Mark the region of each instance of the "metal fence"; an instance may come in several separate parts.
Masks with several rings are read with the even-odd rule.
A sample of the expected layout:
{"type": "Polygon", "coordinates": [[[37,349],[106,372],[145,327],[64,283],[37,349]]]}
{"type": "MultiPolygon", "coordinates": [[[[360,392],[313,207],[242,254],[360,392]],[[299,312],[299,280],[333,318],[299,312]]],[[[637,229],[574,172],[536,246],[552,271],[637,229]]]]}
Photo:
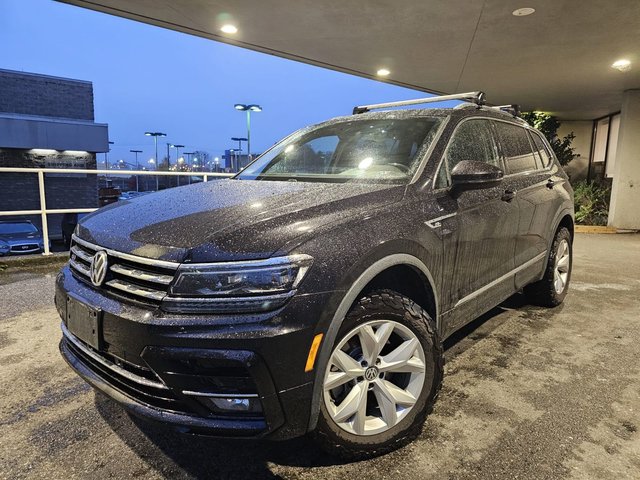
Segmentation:
{"type": "Polygon", "coordinates": [[[40,209],[30,210],[20,210],[4,211],[0,210],[0,217],[13,216],[36,215],[40,215],[42,220],[42,229],[44,245],[44,250],[43,255],[50,255],[47,215],[73,213],[89,213],[98,209],[96,208],[47,209],[46,205],[45,184],[45,174],[89,174],[111,176],[135,176],[140,175],[145,176],[185,176],[192,177],[194,176],[203,177],[203,181],[208,181],[209,178],[225,178],[230,177],[234,174],[207,172],[181,172],[159,171],[125,171],[127,172],[108,170],[74,169],[48,168],[22,168],[0,167],[0,174],[5,173],[26,173],[33,174],[38,176],[38,182],[40,205],[40,209]]]}

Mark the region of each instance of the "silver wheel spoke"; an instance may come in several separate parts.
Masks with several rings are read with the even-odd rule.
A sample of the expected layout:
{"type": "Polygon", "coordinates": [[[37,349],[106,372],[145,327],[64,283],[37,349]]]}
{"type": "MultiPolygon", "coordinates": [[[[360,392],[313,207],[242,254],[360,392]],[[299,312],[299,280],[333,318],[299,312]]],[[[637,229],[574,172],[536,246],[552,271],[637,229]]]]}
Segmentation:
{"type": "Polygon", "coordinates": [[[418,357],[415,356],[407,360],[403,360],[395,362],[386,362],[384,359],[378,367],[381,372],[411,373],[419,373],[425,371],[425,366],[423,361],[418,357]]]}
{"type": "Polygon", "coordinates": [[[411,359],[416,351],[416,350],[419,345],[419,341],[415,337],[405,341],[397,347],[392,351],[383,357],[382,356],[382,360],[387,364],[391,364],[401,362],[405,362],[405,363],[411,359]]]}
{"type": "Polygon", "coordinates": [[[325,382],[325,388],[330,390],[338,387],[348,382],[357,376],[342,372],[328,372],[326,381],[325,382]]]}
{"type": "Polygon", "coordinates": [[[556,254],[556,258],[554,272],[554,283],[553,283],[556,293],[561,294],[564,290],[568,281],[570,264],[570,248],[568,243],[566,240],[562,240],[557,249],[556,254]]]}
{"type": "Polygon", "coordinates": [[[364,357],[369,364],[373,364],[386,344],[390,336],[393,332],[394,328],[393,324],[388,322],[381,325],[375,332],[371,326],[367,325],[360,329],[358,333],[362,348],[364,357]]]}
{"type": "Polygon", "coordinates": [[[412,394],[390,382],[382,379],[380,379],[375,383],[378,387],[383,393],[386,396],[397,404],[405,406],[412,406],[416,403],[416,398],[412,394]]]}
{"type": "Polygon", "coordinates": [[[568,271],[569,261],[569,256],[567,255],[563,255],[558,262],[557,267],[560,272],[566,272],[568,271]]]}
{"type": "Polygon", "coordinates": [[[339,422],[346,422],[360,410],[364,409],[366,411],[367,386],[365,381],[354,386],[341,403],[335,407],[334,416],[335,420],[339,422]]]}
{"type": "Polygon", "coordinates": [[[377,339],[372,327],[367,325],[360,329],[358,333],[358,337],[360,341],[363,354],[365,360],[369,363],[373,362],[377,356],[378,347],[377,343],[377,339]]]}
{"type": "Polygon", "coordinates": [[[364,368],[353,358],[346,353],[341,350],[337,350],[334,354],[332,359],[334,364],[343,372],[353,377],[362,375],[364,372],[364,368]]]}
{"type": "Polygon", "coordinates": [[[378,403],[382,417],[388,427],[394,426],[397,422],[397,405],[394,399],[385,388],[379,382],[374,383],[374,394],[378,403]]]}

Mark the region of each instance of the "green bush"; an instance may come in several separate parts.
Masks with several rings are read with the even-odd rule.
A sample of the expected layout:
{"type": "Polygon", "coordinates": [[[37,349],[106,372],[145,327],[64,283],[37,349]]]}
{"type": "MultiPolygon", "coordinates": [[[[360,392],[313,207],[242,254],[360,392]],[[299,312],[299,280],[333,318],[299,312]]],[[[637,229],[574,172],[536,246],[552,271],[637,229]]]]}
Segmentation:
{"type": "Polygon", "coordinates": [[[574,152],[575,148],[571,146],[575,136],[572,131],[562,139],[556,134],[560,126],[560,122],[554,117],[542,112],[523,112],[520,116],[532,126],[540,131],[546,137],[561,165],[566,166],[570,161],[579,156],[574,152]]]}
{"type": "Polygon", "coordinates": [[[597,225],[606,225],[608,217],[610,193],[610,188],[593,182],[581,181],[574,186],[574,197],[576,213],[575,215],[576,223],[580,224],[597,225]]]}

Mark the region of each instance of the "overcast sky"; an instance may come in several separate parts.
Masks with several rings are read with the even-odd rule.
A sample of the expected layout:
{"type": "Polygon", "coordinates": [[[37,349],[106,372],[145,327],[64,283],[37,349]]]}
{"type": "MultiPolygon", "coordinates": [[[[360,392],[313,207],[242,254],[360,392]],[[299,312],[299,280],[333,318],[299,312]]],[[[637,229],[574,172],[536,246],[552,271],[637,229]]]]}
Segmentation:
{"type": "Polygon", "coordinates": [[[350,112],[354,105],[425,96],[415,91],[307,65],[148,25],[48,0],[0,0],[0,68],[25,71],[92,81],[94,86],[95,120],[109,124],[110,140],[114,142],[110,159],[132,161],[131,149],[143,149],[146,160],[154,155],[152,139],[143,135],[146,130],[168,132],[166,141],[186,145],[186,151],[201,149],[219,157],[226,148],[235,147],[229,137],[246,135],[245,114],[233,110],[234,103],[259,103],[265,110],[252,115],[252,152],[261,151],[282,137],[303,126],[350,112]]]}

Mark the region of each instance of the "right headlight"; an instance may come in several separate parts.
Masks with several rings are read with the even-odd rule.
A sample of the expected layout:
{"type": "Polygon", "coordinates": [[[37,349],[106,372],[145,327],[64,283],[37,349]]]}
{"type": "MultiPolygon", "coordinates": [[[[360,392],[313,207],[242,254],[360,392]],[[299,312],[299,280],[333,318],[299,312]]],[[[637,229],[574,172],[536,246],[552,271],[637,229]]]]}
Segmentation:
{"type": "Polygon", "coordinates": [[[7,241],[1,240],[0,241],[0,253],[2,253],[4,254],[9,252],[10,250],[10,246],[7,241]]]}
{"type": "Polygon", "coordinates": [[[313,260],[311,256],[300,254],[255,261],[184,265],[180,267],[172,284],[169,289],[169,295],[164,299],[162,308],[166,311],[180,313],[240,313],[266,311],[281,307],[291,297],[309,269],[313,260]]]}

